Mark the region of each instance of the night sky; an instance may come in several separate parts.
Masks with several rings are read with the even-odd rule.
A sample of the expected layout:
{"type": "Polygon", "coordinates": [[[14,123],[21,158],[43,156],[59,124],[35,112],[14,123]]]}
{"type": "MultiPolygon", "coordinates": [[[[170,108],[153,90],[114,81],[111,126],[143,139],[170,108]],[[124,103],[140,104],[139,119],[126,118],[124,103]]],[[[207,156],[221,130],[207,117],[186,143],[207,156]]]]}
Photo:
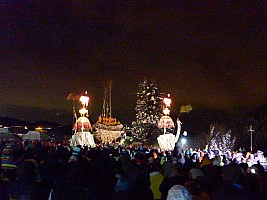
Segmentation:
{"type": "Polygon", "coordinates": [[[112,94],[113,116],[123,122],[129,122],[135,118],[136,93],[138,89],[138,84],[143,81],[145,77],[154,79],[162,92],[171,94],[173,101],[171,112],[178,113],[180,105],[190,104],[195,108],[206,107],[231,112],[237,108],[248,108],[259,107],[267,102],[267,25],[267,1],[228,1],[195,1],[191,3],[184,1],[143,1],[139,4],[128,1],[99,0],[67,1],[50,0],[26,1],[0,1],[0,116],[7,116],[31,121],[44,120],[50,120],[61,123],[71,122],[72,102],[65,99],[72,92],[81,93],[87,90],[90,97],[89,113],[92,121],[96,120],[102,109],[103,87],[104,81],[113,80],[112,94]]]}

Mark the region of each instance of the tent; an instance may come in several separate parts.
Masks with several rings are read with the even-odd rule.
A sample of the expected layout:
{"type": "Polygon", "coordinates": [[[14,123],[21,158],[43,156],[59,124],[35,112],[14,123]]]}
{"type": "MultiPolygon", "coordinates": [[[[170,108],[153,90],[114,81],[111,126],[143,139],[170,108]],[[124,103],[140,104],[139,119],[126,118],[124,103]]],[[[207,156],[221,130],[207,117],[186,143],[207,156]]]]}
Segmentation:
{"type": "Polygon", "coordinates": [[[31,140],[34,141],[32,140],[40,141],[41,137],[40,139],[40,132],[38,131],[30,131],[26,134],[22,135],[22,139],[25,140],[31,140]]]}
{"type": "Polygon", "coordinates": [[[8,128],[0,128],[0,133],[5,134],[9,133],[8,128]]]}

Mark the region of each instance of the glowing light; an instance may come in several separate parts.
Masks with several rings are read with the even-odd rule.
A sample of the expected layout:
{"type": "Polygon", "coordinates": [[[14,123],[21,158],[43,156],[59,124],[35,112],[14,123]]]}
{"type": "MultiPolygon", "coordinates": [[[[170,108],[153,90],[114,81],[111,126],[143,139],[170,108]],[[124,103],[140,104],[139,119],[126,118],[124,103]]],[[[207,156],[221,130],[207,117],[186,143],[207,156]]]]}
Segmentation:
{"type": "MultiPolygon", "coordinates": [[[[166,116],[170,114],[170,109],[169,108],[171,103],[171,99],[169,98],[167,98],[170,97],[170,94],[167,95],[169,97],[165,98],[163,100],[164,105],[165,103],[165,108],[163,110],[163,114],[166,116]]],[[[166,129],[166,124],[165,126],[166,122],[165,117],[163,121],[164,125],[164,134],[165,134],[167,130],[166,129]]]]}
{"type": "Polygon", "coordinates": [[[83,108],[79,110],[79,112],[83,117],[87,112],[88,114],[88,110],[85,108],[83,108]]]}
{"type": "Polygon", "coordinates": [[[88,106],[89,98],[88,96],[81,96],[80,98],[80,102],[81,102],[83,106],[87,107],[88,106]]]}
{"type": "MultiPolygon", "coordinates": [[[[163,99],[164,104],[168,107],[170,107],[171,101],[171,100],[172,99],[168,98],[167,97],[163,99]]],[[[170,96],[168,93],[168,97],[170,96]]]]}
{"type": "Polygon", "coordinates": [[[170,111],[170,109],[166,107],[163,111],[164,115],[169,115],[170,111]]]}
{"type": "Polygon", "coordinates": [[[184,135],[186,138],[187,134],[187,131],[184,131],[183,133],[183,137],[184,135]]]}

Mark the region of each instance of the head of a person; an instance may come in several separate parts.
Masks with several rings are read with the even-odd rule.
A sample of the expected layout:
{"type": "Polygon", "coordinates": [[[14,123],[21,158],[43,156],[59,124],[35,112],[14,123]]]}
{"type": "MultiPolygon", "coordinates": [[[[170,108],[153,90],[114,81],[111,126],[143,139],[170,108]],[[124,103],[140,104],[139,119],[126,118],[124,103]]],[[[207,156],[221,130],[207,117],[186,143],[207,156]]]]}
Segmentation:
{"type": "Polygon", "coordinates": [[[243,176],[243,170],[241,166],[236,163],[232,163],[228,165],[225,165],[222,169],[222,173],[223,179],[225,182],[236,183],[240,183],[243,176]]]}
{"type": "Polygon", "coordinates": [[[200,196],[201,194],[201,189],[199,188],[202,188],[198,185],[197,181],[191,180],[186,182],[185,182],[184,186],[186,187],[192,196],[200,196]]]}
{"type": "Polygon", "coordinates": [[[195,168],[194,168],[190,169],[190,171],[188,173],[188,177],[191,179],[195,179],[199,176],[203,176],[203,171],[201,169],[195,168]]]}
{"type": "Polygon", "coordinates": [[[249,168],[248,169],[247,171],[252,174],[257,174],[255,175],[262,176],[263,177],[265,173],[265,170],[263,166],[259,164],[255,164],[253,165],[249,168]]]}
{"type": "Polygon", "coordinates": [[[240,163],[239,166],[241,166],[244,172],[246,172],[248,168],[248,164],[246,163],[240,163]]]}
{"type": "Polygon", "coordinates": [[[164,177],[171,177],[172,176],[171,165],[172,167],[172,162],[168,161],[164,162],[162,166],[163,170],[163,173],[164,177]]]}
{"type": "Polygon", "coordinates": [[[36,165],[32,160],[24,160],[22,164],[18,170],[18,178],[22,180],[27,181],[34,182],[36,177],[37,172],[36,165]]]}
{"type": "Polygon", "coordinates": [[[80,149],[77,145],[77,147],[73,147],[72,150],[72,154],[70,158],[69,157],[69,162],[74,162],[72,161],[76,162],[78,159],[81,151],[81,147],[80,149]]]}
{"type": "Polygon", "coordinates": [[[145,160],[145,157],[143,153],[139,151],[135,154],[135,158],[136,164],[143,164],[145,160]]]}
{"type": "Polygon", "coordinates": [[[183,200],[192,200],[191,194],[190,193],[187,189],[187,188],[181,185],[176,185],[172,187],[171,187],[169,191],[168,190],[167,200],[178,200],[176,199],[183,200]]]}
{"type": "Polygon", "coordinates": [[[162,174],[163,170],[162,165],[161,165],[159,160],[154,160],[154,161],[151,166],[151,172],[161,172],[162,174]]]}
{"type": "Polygon", "coordinates": [[[177,175],[184,176],[185,174],[184,168],[182,163],[176,162],[178,163],[173,164],[172,167],[174,169],[176,169],[177,173],[177,175]]]}

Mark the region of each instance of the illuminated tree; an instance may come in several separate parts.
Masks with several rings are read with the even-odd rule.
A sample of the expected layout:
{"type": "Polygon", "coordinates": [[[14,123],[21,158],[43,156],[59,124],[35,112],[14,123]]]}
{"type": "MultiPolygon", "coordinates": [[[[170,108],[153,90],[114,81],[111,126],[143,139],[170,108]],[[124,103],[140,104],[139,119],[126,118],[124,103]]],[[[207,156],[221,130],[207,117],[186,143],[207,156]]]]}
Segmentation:
{"type": "Polygon", "coordinates": [[[230,151],[234,150],[236,138],[233,135],[231,131],[232,130],[226,130],[225,125],[213,124],[210,126],[210,132],[207,136],[207,148],[211,150],[219,150],[223,152],[230,151]]]}
{"type": "Polygon", "coordinates": [[[135,109],[136,113],[136,122],[133,123],[133,133],[137,139],[138,140],[142,142],[147,143],[150,137],[151,138],[155,138],[155,136],[159,134],[159,129],[157,128],[157,124],[160,119],[162,116],[163,105],[162,101],[163,99],[163,95],[160,91],[157,84],[152,80],[145,79],[142,83],[139,84],[139,90],[137,93],[137,101],[135,109]]]}

